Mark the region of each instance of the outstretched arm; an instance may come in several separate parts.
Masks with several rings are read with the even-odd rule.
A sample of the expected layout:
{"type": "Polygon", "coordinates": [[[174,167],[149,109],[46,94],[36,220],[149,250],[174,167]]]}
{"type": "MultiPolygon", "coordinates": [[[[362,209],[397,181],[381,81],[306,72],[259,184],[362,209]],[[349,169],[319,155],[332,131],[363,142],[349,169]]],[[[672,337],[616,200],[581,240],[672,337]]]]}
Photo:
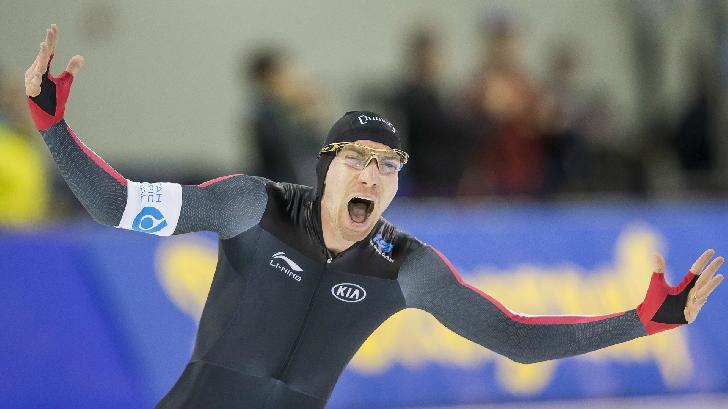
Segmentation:
{"type": "MultiPolygon", "coordinates": [[[[694,307],[703,304],[712,290],[721,282],[722,276],[712,276],[723,261],[719,257],[706,268],[703,281],[697,280],[695,274],[689,273],[680,285],[671,288],[666,284],[661,271],[654,274],[645,301],[637,309],[600,316],[530,316],[511,311],[489,295],[465,283],[447,259],[433,247],[425,246],[408,258],[402,265],[398,279],[408,307],[418,308],[429,312],[448,328],[468,339],[520,363],[531,363],[581,354],[681,325],[687,323],[685,316],[694,319],[695,315],[688,316],[688,310],[697,314],[694,307]],[[692,307],[688,301],[694,295],[692,307]]],[[[701,272],[713,253],[707,252],[695,263],[693,271],[701,272]]]]}
{"type": "Polygon", "coordinates": [[[170,235],[205,230],[214,231],[224,238],[232,237],[253,226],[260,220],[266,204],[265,181],[259,178],[237,175],[220,178],[194,186],[185,186],[174,183],[149,183],[127,180],[81,141],[63,118],[71,85],[83,62],[83,57],[74,56],[65,71],[59,77],[52,77],[50,65],[55,50],[57,30],[52,24],[33,64],[26,71],[25,82],[29,105],[36,128],[40,131],[62,175],[74,193],[95,220],[104,224],[159,235],[170,235]]]}

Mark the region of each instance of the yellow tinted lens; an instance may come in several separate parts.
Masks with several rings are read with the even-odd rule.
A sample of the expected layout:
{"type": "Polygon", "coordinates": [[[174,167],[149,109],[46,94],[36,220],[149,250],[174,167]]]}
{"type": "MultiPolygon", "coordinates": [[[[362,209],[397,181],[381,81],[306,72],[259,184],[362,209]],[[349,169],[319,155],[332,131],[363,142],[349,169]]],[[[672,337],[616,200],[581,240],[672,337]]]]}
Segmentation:
{"type": "Polygon", "coordinates": [[[385,173],[392,173],[400,170],[402,166],[402,163],[399,156],[387,156],[383,155],[378,157],[379,169],[380,167],[380,172],[385,173]]]}
{"type": "Polygon", "coordinates": [[[358,169],[362,169],[367,160],[369,156],[364,150],[353,145],[347,145],[341,149],[338,155],[341,158],[349,165],[353,167],[358,169]]]}

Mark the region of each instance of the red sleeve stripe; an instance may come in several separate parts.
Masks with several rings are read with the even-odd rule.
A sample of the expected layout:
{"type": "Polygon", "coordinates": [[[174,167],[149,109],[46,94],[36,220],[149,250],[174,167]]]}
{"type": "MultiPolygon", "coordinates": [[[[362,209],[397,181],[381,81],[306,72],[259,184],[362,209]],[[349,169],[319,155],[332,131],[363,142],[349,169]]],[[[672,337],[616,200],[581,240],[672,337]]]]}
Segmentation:
{"type": "Polygon", "coordinates": [[[93,151],[84,144],[77,136],[70,126],[66,125],[68,131],[76,143],[83,151],[86,155],[94,161],[94,162],[111,176],[125,186],[127,185],[127,180],[117,171],[107,163],[93,151]]]}
{"type": "Polygon", "coordinates": [[[589,323],[617,316],[623,315],[624,312],[615,313],[606,315],[594,316],[580,316],[554,315],[532,316],[517,314],[510,310],[494,298],[477,288],[465,282],[449,260],[438,250],[434,247],[430,246],[435,252],[446,264],[457,281],[462,285],[474,291],[493,304],[507,316],[512,320],[523,324],[540,325],[567,324],[589,323]]]}
{"type": "Polygon", "coordinates": [[[207,187],[211,185],[225,180],[236,176],[240,176],[243,174],[231,174],[233,175],[229,175],[220,177],[210,180],[207,181],[197,185],[199,187],[207,187]]]}

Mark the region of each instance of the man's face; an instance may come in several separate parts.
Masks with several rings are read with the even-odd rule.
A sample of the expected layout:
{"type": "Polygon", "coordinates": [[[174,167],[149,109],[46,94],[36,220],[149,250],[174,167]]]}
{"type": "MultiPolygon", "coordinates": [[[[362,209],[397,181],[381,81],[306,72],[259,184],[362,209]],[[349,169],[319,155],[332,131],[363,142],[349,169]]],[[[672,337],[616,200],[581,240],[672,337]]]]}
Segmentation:
{"type": "MultiPolygon", "coordinates": [[[[398,172],[386,175],[380,174],[377,161],[373,160],[362,170],[355,169],[348,165],[341,155],[337,155],[332,161],[328,169],[325,181],[325,187],[322,199],[322,210],[327,213],[329,221],[339,235],[347,241],[358,241],[364,239],[373,228],[378,219],[394,198],[398,188],[398,172]]],[[[355,142],[376,149],[389,149],[386,145],[368,140],[359,140],[355,142]]]]}

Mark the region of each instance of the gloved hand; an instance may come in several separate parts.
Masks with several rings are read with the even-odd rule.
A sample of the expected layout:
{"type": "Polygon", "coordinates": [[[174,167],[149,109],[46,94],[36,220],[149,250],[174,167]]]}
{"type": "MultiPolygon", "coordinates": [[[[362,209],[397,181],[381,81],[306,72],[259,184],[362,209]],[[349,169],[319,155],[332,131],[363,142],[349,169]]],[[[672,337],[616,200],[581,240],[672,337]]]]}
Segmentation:
{"type": "Polygon", "coordinates": [[[667,284],[664,277],[664,270],[665,262],[661,256],[657,256],[658,270],[653,274],[644,300],[637,308],[637,313],[648,335],[677,327],[694,321],[697,315],[711,293],[723,279],[723,274],[714,275],[724,261],[723,257],[718,257],[705,267],[708,261],[714,254],[714,250],[710,249],[703,253],[696,261],[680,283],[676,286],[672,287],[667,284]]]}
{"type": "Polygon", "coordinates": [[[57,26],[53,23],[48,30],[46,36],[34,61],[25,73],[25,90],[33,121],[37,130],[46,130],[63,118],[65,110],[65,105],[69,95],[72,82],[84,62],[84,58],[79,55],[73,56],[64,72],[59,77],[53,77],[50,71],[51,62],[55,52],[57,37],[57,26]]]}

